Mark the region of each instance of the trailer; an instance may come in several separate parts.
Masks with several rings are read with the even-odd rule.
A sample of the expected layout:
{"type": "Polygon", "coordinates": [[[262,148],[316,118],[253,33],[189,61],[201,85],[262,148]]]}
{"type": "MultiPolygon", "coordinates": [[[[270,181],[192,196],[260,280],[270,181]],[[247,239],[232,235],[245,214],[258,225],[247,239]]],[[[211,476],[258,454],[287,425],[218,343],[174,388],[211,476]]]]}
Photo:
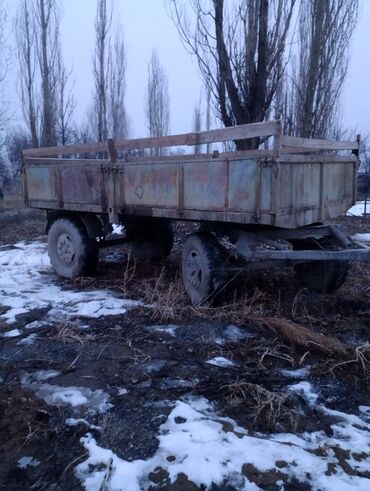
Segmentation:
{"type": "Polygon", "coordinates": [[[359,141],[333,141],[283,136],[279,120],[200,132],[151,138],[145,138],[30,149],[23,151],[22,184],[25,205],[47,211],[48,254],[56,274],[69,278],[90,274],[96,266],[100,248],[119,243],[108,239],[112,224],[123,224],[126,236],[119,242],[128,242],[138,260],[161,260],[170,253],[173,243],[172,221],[198,222],[198,231],[186,237],[182,252],[182,277],[186,291],[193,305],[209,303],[221,290],[236,271],[264,268],[287,268],[293,269],[302,285],[311,290],[324,293],[336,291],[345,281],[350,261],[370,261],[370,249],[353,241],[338,227],[324,223],[343,214],[356,203],[357,170],[359,162],[359,141]],[[233,151],[223,151],[226,142],[248,141],[253,139],[263,142],[264,149],[233,151]],[[212,153],[174,153],[171,148],[199,145],[213,144],[212,153]]]}

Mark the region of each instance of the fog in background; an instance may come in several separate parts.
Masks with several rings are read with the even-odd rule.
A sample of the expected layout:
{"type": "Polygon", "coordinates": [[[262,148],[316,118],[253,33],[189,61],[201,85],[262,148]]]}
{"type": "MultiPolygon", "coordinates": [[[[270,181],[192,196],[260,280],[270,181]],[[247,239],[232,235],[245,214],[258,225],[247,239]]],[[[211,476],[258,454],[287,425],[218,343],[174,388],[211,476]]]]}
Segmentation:
{"type": "MultiPolygon", "coordinates": [[[[156,49],[161,62],[168,74],[171,106],[170,133],[188,132],[192,127],[194,106],[204,92],[201,79],[195,59],[187,53],[180,40],[176,28],[169,15],[168,8],[169,0],[112,0],[114,12],[113,17],[113,31],[116,26],[123,30],[127,56],[127,85],[126,104],[131,126],[131,136],[147,136],[144,107],[145,91],[147,80],[147,66],[153,49],[156,49]]],[[[91,103],[93,86],[92,67],[92,58],[95,45],[94,23],[96,12],[96,0],[59,0],[61,7],[61,36],[65,67],[73,71],[71,78],[74,82],[74,93],[77,104],[74,117],[79,125],[86,117],[86,110],[91,103]]],[[[369,62],[370,34],[370,1],[363,0],[359,20],[352,42],[349,69],[343,92],[343,127],[365,136],[370,135],[370,66],[369,62]]],[[[17,63],[11,63],[7,87],[7,98],[11,104],[12,120],[9,125],[22,123],[20,105],[17,95],[17,63]]],[[[15,0],[8,0],[9,17],[13,18],[17,4],[15,0]]],[[[212,126],[220,125],[217,120],[212,126]]],[[[12,41],[12,31],[8,39],[12,41]]],[[[11,55],[16,61],[16,53],[11,55]]]]}

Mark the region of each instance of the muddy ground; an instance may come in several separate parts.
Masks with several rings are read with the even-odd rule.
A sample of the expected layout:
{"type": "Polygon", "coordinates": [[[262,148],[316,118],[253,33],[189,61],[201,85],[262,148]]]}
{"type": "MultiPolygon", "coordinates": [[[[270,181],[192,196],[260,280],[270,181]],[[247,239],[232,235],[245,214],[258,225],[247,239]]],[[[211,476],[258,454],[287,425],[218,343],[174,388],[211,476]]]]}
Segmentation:
{"type": "MultiPolygon", "coordinates": [[[[171,411],[171,403],[189,395],[202,396],[215,405],[220,415],[230,418],[252,434],[295,433],[323,431],[330,435],[332,420],[298,392],[287,394],[286,385],[303,379],[313,384],[326,407],[354,415],[359,405],[370,406],[369,353],[368,344],[370,328],[370,265],[353,265],[346,283],[338,292],[330,295],[312,294],[302,289],[291,273],[259,273],[249,277],[240,275],[217,307],[196,309],[189,306],[180,281],[180,251],[185,228],[180,225],[176,247],[170,257],[156,265],[136,264],[124,247],[101,251],[99,268],[95,277],[69,281],[52,279],[64,290],[86,291],[109,288],[124,298],[140,299],[143,304],[128,309],[125,314],[84,319],[48,319],[48,311],[53,307],[32,309],[19,315],[11,325],[0,319],[1,334],[19,328],[20,336],[0,338],[0,489],[26,489],[47,490],[82,489],[82,481],[76,475],[75,468],[89,455],[80,440],[89,431],[102,447],[110,449],[123,460],[149,459],[157,450],[159,429],[171,411]],[[58,374],[52,381],[63,387],[83,387],[92,391],[103,390],[109,397],[110,409],[86,413],[84,407],[49,403],[40,394],[35,376],[51,370],[58,374]],[[309,371],[290,379],[280,371],[296,369],[309,366],[309,371]],[[206,362],[219,356],[234,362],[225,368],[206,362]],[[23,456],[31,456],[38,465],[19,465],[23,456]],[[68,418],[76,418],[75,426],[65,425],[68,418]],[[34,333],[34,342],[21,342],[34,333]],[[42,328],[31,322],[46,320],[42,328]]],[[[10,248],[19,241],[44,241],[44,214],[12,204],[0,208],[0,244],[10,248]]],[[[309,481],[286,480],[283,472],[263,472],[246,463],[240,472],[260,489],[315,489],[309,481]]],[[[202,490],[183,473],[171,482],[164,469],[149,474],[149,489],[202,490]]],[[[335,449],[335,466],[349,476],[370,479],[370,464],[359,470],[353,466],[349,452],[335,449]]],[[[358,217],[346,217],[339,220],[353,232],[370,231],[370,222],[358,217]]],[[[209,489],[240,489],[228,481],[213,485],[209,489]]],[[[364,448],[364,454],[356,457],[363,463],[369,462],[369,448],[364,448]]],[[[6,312],[7,306],[0,297],[0,313],[6,312]]],[[[224,422],[224,432],[235,430],[224,422]]],[[[110,489],[109,484],[99,489],[110,489]]]]}

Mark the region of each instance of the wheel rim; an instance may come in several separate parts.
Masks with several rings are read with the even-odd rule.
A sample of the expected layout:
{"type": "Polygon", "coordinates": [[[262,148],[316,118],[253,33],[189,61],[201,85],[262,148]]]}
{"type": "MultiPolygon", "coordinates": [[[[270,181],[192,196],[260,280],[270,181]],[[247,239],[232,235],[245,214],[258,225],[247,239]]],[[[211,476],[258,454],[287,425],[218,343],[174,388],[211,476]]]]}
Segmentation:
{"type": "Polygon", "coordinates": [[[188,283],[195,289],[199,290],[201,286],[203,278],[203,271],[202,262],[199,254],[197,250],[193,249],[189,253],[187,258],[186,267],[186,275],[188,283]]]}
{"type": "Polygon", "coordinates": [[[67,233],[64,233],[59,236],[57,243],[57,253],[60,260],[63,264],[67,266],[72,264],[74,260],[75,256],[75,250],[73,242],[71,238],[67,233]]]}

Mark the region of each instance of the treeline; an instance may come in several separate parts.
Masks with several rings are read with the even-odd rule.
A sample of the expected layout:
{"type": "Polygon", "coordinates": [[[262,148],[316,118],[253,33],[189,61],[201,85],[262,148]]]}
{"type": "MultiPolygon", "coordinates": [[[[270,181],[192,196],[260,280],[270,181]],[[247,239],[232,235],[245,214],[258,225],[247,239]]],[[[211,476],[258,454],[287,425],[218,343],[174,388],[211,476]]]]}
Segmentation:
{"type": "MultiPolygon", "coordinates": [[[[194,106],[193,131],[209,128],[214,115],[225,127],[281,117],[286,132],[292,135],[319,138],[338,137],[342,130],[340,111],[340,97],[348,65],[350,41],[359,16],[359,0],[167,0],[168,9],[185,47],[197,60],[205,88],[203,98],[194,106]]],[[[60,6],[57,0],[19,0],[14,22],[16,37],[16,61],[18,66],[21,104],[24,123],[22,128],[8,130],[2,153],[4,177],[11,176],[18,167],[21,148],[105,140],[109,137],[123,139],[130,135],[130,119],[125,105],[127,63],[126,50],[121,27],[115,30],[113,26],[113,8],[110,0],[97,0],[95,23],[95,45],[91,72],[94,82],[93,94],[85,123],[77,127],[74,117],[76,102],[73,92],[73,73],[64,65],[60,35],[60,6]],[[7,155],[9,159],[8,165],[4,164],[7,155]]],[[[160,136],[169,133],[170,107],[167,74],[154,50],[148,65],[145,112],[149,136],[160,136]]],[[[0,87],[7,72],[5,27],[14,20],[6,16],[3,0],[0,1],[0,87]]],[[[255,148],[264,143],[257,139],[238,142],[238,149],[255,148]]],[[[0,107],[0,127],[9,126],[9,116],[4,102],[0,107]]]]}

